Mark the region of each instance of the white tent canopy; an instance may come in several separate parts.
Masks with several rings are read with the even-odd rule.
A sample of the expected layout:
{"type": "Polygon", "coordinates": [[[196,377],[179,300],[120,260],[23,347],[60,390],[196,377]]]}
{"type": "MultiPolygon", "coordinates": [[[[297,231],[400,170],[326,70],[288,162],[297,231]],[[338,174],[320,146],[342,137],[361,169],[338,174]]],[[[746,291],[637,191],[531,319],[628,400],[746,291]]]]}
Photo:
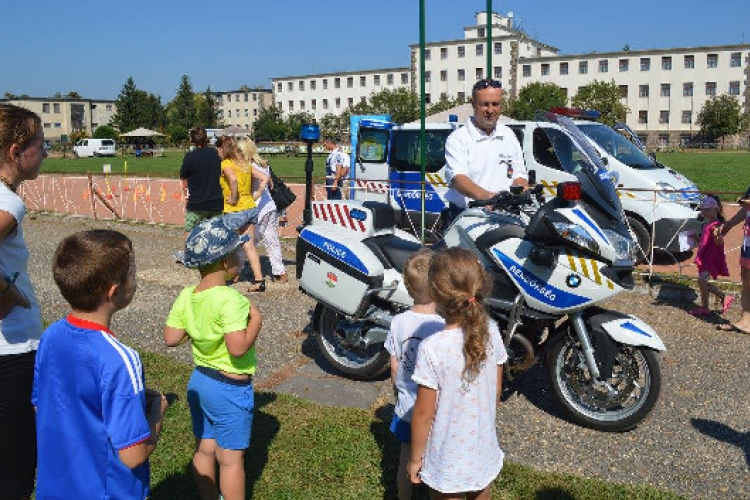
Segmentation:
{"type": "Polygon", "coordinates": [[[161,137],[165,135],[149,129],[143,128],[139,128],[127,133],[121,134],[122,137],[161,137]]]}

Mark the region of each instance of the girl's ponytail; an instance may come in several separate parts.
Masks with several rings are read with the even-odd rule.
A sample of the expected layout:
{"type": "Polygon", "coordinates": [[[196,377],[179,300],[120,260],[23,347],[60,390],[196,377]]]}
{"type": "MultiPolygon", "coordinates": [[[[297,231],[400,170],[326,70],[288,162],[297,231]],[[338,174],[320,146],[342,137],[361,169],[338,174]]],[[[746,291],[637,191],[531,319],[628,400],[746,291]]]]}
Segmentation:
{"type": "Polygon", "coordinates": [[[487,345],[489,341],[488,319],[482,302],[491,292],[491,280],[475,255],[467,250],[459,248],[451,248],[437,254],[432,258],[429,271],[430,293],[437,306],[437,310],[445,319],[447,324],[456,323],[460,325],[464,334],[463,352],[465,362],[463,377],[468,383],[475,379],[487,357],[487,345]]]}

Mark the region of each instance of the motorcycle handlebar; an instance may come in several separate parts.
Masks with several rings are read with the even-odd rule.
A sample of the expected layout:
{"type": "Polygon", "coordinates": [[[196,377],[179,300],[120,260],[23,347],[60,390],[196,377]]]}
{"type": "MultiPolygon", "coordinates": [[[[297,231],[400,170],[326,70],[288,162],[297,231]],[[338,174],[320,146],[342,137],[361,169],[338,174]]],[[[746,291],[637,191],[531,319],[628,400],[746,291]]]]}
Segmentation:
{"type": "Polygon", "coordinates": [[[513,194],[507,191],[502,191],[490,198],[485,200],[473,200],[468,203],[468,208],[475,208],[487,206],[493,206],[496,208],[501,208],[513,206],[517,206],[532,205],[544,189],[542,185],[534,185],[525,192],[518,194],[513,194]]]}

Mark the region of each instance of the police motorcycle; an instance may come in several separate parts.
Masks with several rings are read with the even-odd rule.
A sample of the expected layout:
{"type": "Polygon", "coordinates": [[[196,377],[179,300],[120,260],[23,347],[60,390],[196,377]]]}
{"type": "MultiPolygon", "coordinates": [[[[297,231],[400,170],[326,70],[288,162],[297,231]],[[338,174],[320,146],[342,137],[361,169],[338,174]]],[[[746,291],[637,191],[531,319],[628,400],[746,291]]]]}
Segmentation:
{"type": "MultiPolygon", "coordinates": [[[[595,305],[633,287],[634,243],[622,217],[622,209],[615,191],[618,179],[608,171],[582,134],[568,118],[547,114],[550,149],[564,170],[575,175],[578,181],[559,184],[557,197],[542,205],[541,190],[536,187],[526,192],[500,193],[490,200],[475,201],[457,218],[433,249],[461,246],[474,252],[493,278],[493,293],[485,302],[489,315],[498,322],[510,357],[505,369],[509,380],[535,365],[543,362],[554,396],[574,422],[603,431],[625,431],[634,428],[652,412],[661,392],[661,354],[666,348],[656,332],[639,318],[595,305]]],[[[312,203],[313,221],[302,230],[297,244],[297,274],[301,290],[318,301],[313,318],[319,348],[327,361],[350,377],[364,379],[377,377],[387,369],[389,356],[383,346],[393,316],[412,305],[401,272],[407,258],[423,247],[415,237],[394,227],[393,207],[380,202],[323,201],[312,203]]]]}

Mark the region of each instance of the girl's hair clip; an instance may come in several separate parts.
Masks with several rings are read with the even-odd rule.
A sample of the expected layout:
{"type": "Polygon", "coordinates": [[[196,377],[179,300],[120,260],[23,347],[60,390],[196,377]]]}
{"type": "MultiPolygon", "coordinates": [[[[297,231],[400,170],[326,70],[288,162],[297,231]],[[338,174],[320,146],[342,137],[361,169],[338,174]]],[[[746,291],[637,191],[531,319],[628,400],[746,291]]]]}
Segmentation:
{"type": "Polygon", "coordinates": [[[476,303],[476,298],[477,297],[473,296],[469,298],[467,302],[470,304],[472,304],[476,303]]]}

